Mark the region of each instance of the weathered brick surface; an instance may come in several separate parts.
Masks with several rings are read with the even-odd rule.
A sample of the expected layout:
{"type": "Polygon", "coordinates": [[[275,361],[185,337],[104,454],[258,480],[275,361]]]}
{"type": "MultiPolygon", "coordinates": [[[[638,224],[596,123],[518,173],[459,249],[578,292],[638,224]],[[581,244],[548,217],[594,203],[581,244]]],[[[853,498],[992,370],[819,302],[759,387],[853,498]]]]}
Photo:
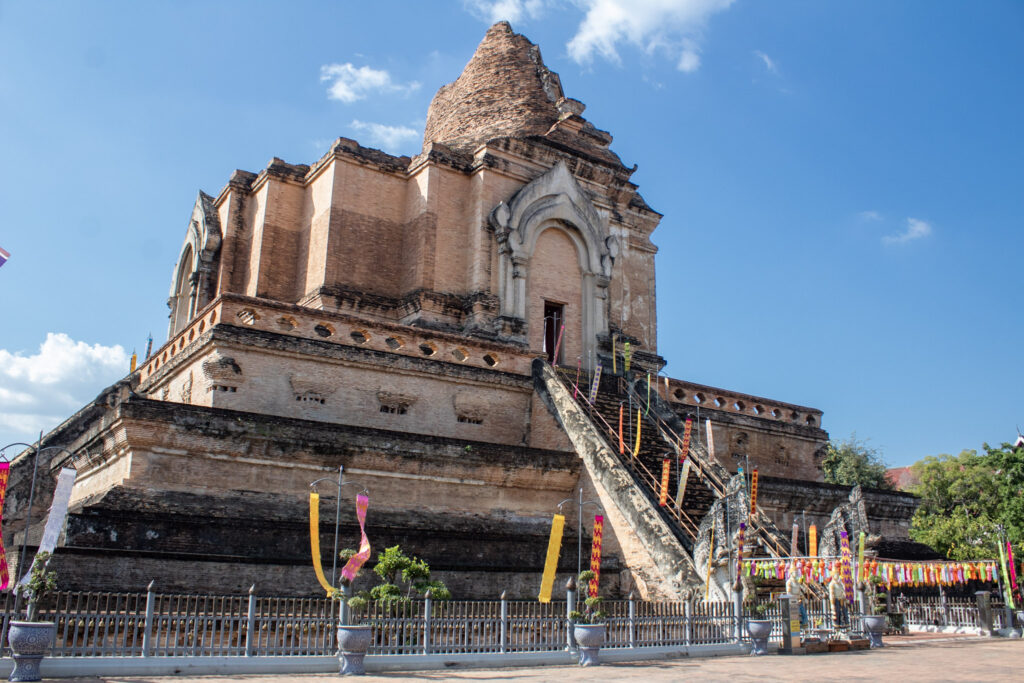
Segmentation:
{"type": "MultiPolygon", "coordinates": [[[[611,334],[632,339],[637,365],[659,369],[652,233],[662,217],[641,198],[630,169],[609,149],[611,137],[582,118],[583,104],[564,97],[559,78],[543,65],[538,48],[502,22],[491,28],[461,76],[438,92],[428,114],[423,153],[413,159],[389,155],[341,137],[311,166],[273,159],[258,173],[236,171],[216,198],[200,195],[201,218],[220,234],[219,249],[203,255],[203,278],[189,268],[185,250],[174,285],[177,300],[188,300],[195,279],[195,311],[174,317],[170,338],[128,382],[110,389],[47,438],[77,453],[79,474],[65,546],[57,553],[71,587],[134,590],[154,579],[166,590],[242,591],[254,582],[284,594],[315,591],[305,552],[305,501],[310,480],[335,474],[339,465],[371,489],[371,538],[376,547],[398,541],[436,566],[461,598],[534,595],[552,512],[581,487],[610,506],[606,484],[590,482],[567,436],[532,388],[531,364],[542,352],[544,300],[565,304],[564,362],[589,364],[610,349],[611,334]]],[[[727,465],[733,452],[750,454],[767,475],[817,478],[815,455],[826,438],[819,411],[722,391],[745,408],[714,411],[715,437],[727,465]],[[796,418],[749,412],[758,403],[798,413],[796,418]]],[[[608,514],[605,573],[611,591],[654,593],[653,561],[623,514],[608,514]]],[[[5,515],[7,546],[22,543],[28,460],[15,464],[5,515]]],[[[575,569],[574,513],[570,512],[561,569],[575,569]]],[[[45,476],[32,515],[41,521],[53,478],[45,476]]],[[[676,381],[667,393],[700,391],[698,386],[676,381]]],[[[684,395],[674,401],[681,412],[697,406],[684,395]]],[[[765,494],[781,513],[784,495],[765,494]]],[[[37,521],[28,537],[31,545],[42,526],[37,521]]]]}

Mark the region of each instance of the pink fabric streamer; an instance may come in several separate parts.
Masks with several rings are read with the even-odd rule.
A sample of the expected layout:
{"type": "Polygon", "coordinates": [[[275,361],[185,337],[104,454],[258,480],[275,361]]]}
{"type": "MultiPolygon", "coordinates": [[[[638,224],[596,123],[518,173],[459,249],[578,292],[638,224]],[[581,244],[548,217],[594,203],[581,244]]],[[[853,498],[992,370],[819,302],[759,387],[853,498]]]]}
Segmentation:
{"type": "Polygon", "coordinates": [[[359,551],[352,557],[348,561],[342,569],[341,574],[347,581],[352,582],[359,571],[369,558],[371,554],[371,548],[365,530],[365,522],[369,500],[367,496],[359,493],[356,500],[356,506],[357,518],[359,523],[361,536],[359,551]]]}
{"type": "Polygon", "coordinates": [[[1011,544],[1008,540],[1006,543],[1007,555],[1009,563],[1012,589],[1016,591],[1018,588],[1018,583],[1014,557],[1011,544]]]}

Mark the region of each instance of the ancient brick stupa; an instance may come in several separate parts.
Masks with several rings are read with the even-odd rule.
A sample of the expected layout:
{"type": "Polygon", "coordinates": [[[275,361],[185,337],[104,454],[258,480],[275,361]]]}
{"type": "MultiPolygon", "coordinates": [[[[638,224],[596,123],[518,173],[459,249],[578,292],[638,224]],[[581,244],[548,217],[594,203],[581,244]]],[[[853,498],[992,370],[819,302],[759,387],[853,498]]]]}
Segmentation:
{"type": "MultiPolygon", "coordinates": [[[[819,410],[657,376],[667,362],[657,352],[652,234],[661,219],[629,181],[633,172],[608,148],[613,138],[583,118],[584,104],[564,95],[559,76],[545,67],[538,48],[503,22],[490,28],[460,77],[437,92],[428,113],[422,153],[399,158],[341,137],[310,166],[274,159],[258,173],[237,170],[215,196],[199,192],[173,272],[168,340],[137,371],[111,387],[43,439],[72,451],[78,473],[68,526],[55,555],[64,588],[138,590],[153,581],[163,591],[259,592],[300,595],[319,591],[310,563],[307,497],[311,481],[343,472],[369,489],[368,535],[375,550],[397,543],[428,561],[457,597],[536,597],[552,516],[559,502],[582,494],[602,504],[606,517],[602,579],[605,595],[678,596],[693,580],[694,530],[679,523],[681,513],[698,524],[720,492],[695,473],[676,512],[658,504],[656,487],[639,475],[638,462],[657,468],[666,453],[678,455],[679,443],[658,427],[701,412],[692,436],[693,454],[729,474],[744,455],[760,465],[762,509],[787,528],[795,509],[822,523],[850,490],[821,484],[820,456],[827,441],[819,410]],[[653,408],[645,409],[643,442],[632,462],[620,455],[601,411],[632,401],[625,383],[654,375],[653,408]],[[588,383],[599,362],[604,370],[597,409],[581,404],[575,373],[588,383]],[[628,342],[632,377],[623,377],[628,342]]],[[[25,452],[15,464],[8,503],[7,544],[20,545],[32,458],[25,452]]],[[[868,500],[873,523],[898,529],[913,508],[911,497],[868,500]]],[[[561,578],[576,570],[576,507],[568,505],[561,578]]],[[[354,487],[343,501],[342,544],[355,544],[354,487]]],[[[333,493],[321,487],[325,508],[322,547],[331,548],[333,493]]],[[[674,469],[669,481],[675,499],[681,475],[674,469]]],[[[40,461],[42,474],[58,462],[40,461]]]]}

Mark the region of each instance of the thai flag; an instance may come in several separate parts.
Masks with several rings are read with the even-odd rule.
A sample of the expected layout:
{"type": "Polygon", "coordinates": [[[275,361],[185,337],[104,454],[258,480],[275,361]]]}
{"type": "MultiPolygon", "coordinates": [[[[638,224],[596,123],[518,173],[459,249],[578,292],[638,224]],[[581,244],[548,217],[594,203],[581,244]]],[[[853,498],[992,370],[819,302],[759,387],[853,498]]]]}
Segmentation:
{"type": "Polygon", "coordinates": [[[0,247],[0,267],[9,259],[10,255],[7,251],[0,247]]]}

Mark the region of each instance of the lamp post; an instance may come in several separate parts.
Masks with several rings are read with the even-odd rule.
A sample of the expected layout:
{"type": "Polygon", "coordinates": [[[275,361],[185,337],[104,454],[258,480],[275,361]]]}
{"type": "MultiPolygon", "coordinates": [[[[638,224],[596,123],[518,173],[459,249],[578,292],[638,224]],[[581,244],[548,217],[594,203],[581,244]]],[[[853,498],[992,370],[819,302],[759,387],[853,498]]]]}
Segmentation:
{"type": "MultiPolygon", "coordinates": [[[[578,493],[577,505],[578,507],[578,544],[577,567],[577,578],[582,570],[582,511],[585,505],[592,505],[604,513],[603,507],[596,501],[583,501],[583,490],[580,486],[578,493]]],[[[573,500],[573,498],[567,498],[556,505],[560,513],[564,504],[573,500]]]]}
{"type": "MultiPolygon", "coordinates": [[[[354,485],[363,486],[355,481],[343,482],[344,465],[339,465],[338,472],[338,476],[335,485],[337,489],[335,526],[334,531],[334,544],[331,579],[331,585],[334,586],[337,580],[338,542],[340,522],[341,490],[343,486],[354,485]]],[[[334,483],[332,478],[323,477],[310,483],[310,489],[315,489],[316,485],[325,481],[331,481],[334,483]]],[[[361,492],[368,495],[368,490],[364,486],[361,492]]]]}

